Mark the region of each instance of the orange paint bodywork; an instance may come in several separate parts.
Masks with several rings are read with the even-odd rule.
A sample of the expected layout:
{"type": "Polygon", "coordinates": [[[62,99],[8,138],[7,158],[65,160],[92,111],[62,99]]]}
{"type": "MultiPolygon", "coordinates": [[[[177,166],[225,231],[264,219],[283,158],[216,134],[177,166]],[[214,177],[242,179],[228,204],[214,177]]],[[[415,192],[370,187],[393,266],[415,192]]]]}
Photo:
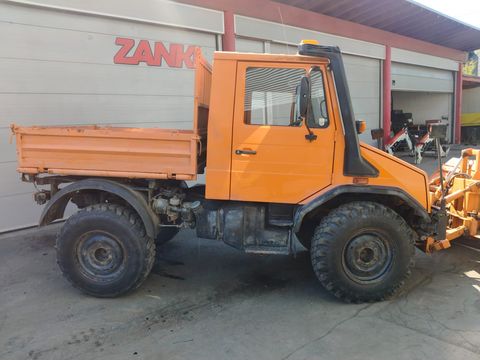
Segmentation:
{"type": "Polygon", "coordinates": [[[18,171],[31,174],[46,173],[70,175],[99,176],[154,179],[173,179],[194,180],[203,169],[202,160],[206,147],[206,198],[210,199],[299,204],[305,204],[319,195],[338,186],[352,184],[375,185],[402,189],[426,209],[430,210],[426,173],[369,145],[361,144],[361,153],[379,172],[379,176],[362,179],[345,176],[343,171],[345,140],[335,85],[326,59],[296,55],[251,54],[215,52],[213,72],[197,50],[195,83],[194,128],[190,131],[157,129],[81,127],[12,127],[16,135],[19,164],[18,171]],[[260,67],[310,69],[314,65],[323,72],[329,127],[312,129],[317,140],[309,141],[304,137],[309,133],[304,124],[298,127],[244,124],[245,71],[251,66],[260,67]],[[236,154],[237,150],[256,150],[256,155],[236,154]]]}
{"type": "MultiPolygon", "coordinates": [[[[208,131],[209,135],[207,155],[206,197],[212,199],[305,204],[322,194],[338,186],[354,184],[355,178],[343,175],[345,141],[332,73],[326,70],[328,62],[319,58],[295,55],[250,54],[232,53],[215,53],[211,98],[211,104],[208,131]],[[304,125],[297,127],[261,125],[248,125],[243,122],[243,114],[246,67],[255,66],[266,67],[309,68],[313,65],[319,65],[324,75],[325,88],[330,125],[323,129],[311,129],[319,137],[311,142],[305,139],[307,131],[304,125]],[[257,151],[255,155],[237,155],[235,151],[241,149],[257,151]]],[[[367,184],[402,189],[429,211],[430,207],[428,193],[428,177],[425,172],[403,161],[375,148],[361,143],[361,155],[378,169],[379,176],[366,179],[367,184]]]]}
{"type": "Polygon", "coordinates": [[[191,131],[137,128],[121,128],[86,126],[62,127],[15,127],[11,128],[16,135],[18,164],[18,172],[32,174],[44,173],[64,175],[115,177],[157,179],[171,179],[194,180],[197,175],[197,150],[200,137],[191,131]]]}

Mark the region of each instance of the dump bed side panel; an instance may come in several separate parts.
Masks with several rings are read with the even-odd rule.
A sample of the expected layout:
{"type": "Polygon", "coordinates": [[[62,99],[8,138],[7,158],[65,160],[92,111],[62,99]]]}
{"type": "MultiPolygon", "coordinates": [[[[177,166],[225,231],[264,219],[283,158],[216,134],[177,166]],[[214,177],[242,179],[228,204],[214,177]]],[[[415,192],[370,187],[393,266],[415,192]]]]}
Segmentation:
{"type": "Polygon", "coordinates": [[[18,172],[31,174],[46,173],[64,175],[95,176],[158,179],[196,180],[198,173],[203,173],[206,161],[207,135],[212,69],[197,48],[195,55],[195,77],[193,130],[83,126],[53,127],[21,127],[12,125],[12,131],[17,136],[18,172]]]}
{"type": "Polygon", "coordinates": [[[16,135],[19,172],[32,174],[43,173],[66,175],[99,176],[156,179],[173,179],[192,180],[196,179],[198,136],[191,131],[186,131],[145,128],[118,128],[87,126],[73,127],[21,127],[13,126],[12,129],[16,135]]]}

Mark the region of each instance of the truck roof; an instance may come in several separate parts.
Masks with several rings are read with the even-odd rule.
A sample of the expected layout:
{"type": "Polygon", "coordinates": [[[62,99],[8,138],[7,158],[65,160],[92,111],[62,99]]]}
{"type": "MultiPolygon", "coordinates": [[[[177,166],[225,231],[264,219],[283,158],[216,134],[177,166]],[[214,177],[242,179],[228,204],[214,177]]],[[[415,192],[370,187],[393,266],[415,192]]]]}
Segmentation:
{"type": "Polygon", "coordinates": [[[281,62],[290,62],[309,63],[313,63],[328,64],[330,61],[326,58],[312,56],[308,56],[296,54],[276,54],[254,53],[235,52],[215,51],[214,54],[214,60],[219,60],[223,59],[226,60],[249,61],[281,62]]]}

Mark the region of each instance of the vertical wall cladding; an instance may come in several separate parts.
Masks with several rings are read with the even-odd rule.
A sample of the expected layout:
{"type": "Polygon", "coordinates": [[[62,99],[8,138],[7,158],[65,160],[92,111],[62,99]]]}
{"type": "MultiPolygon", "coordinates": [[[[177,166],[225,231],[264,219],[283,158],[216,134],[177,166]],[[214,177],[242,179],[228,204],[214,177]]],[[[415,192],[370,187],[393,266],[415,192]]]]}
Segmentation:
{"type": "Polygon", "coordinates": [[[479,103],[480,95],[480,87],[475,87],[477,88],[463,89],[462,112],[464,114],[480,114],[480,101],[479,103]]]}
{"type": "Polygon", "coordinates": [[[380,121],[381,103],[381,80],[380,75],[381,67],[380,60],[371,58],[348,55],[344,55],[344,63],[355,116],[358,119],[365,120],[367,124],[367,129],[363,134],[359,135],[361,141],[376,146],[376,141],[372,140],[371,135],[371,130],[381,127],[380,121]]]}
{"type": "MultiPolygon", "coordinates": [[[[49,125],[97,124],[104,125],[176,128],[188,129],[192,127],[193,105],[193,47],[199,45],[210,62],[216,49],[216,36],[223,31],[223,13],[169,2],[164,3],[173,15],[181,12],[179,23],[189,23],[188,16],[196,18],[195,26],[199,27],[198,12],[206,11],[204,26],[201,30],[162,25],[166,20],[164,13],[160,23],[155,23],[155,13],[146,13],[144,22],[141,13],[135,13],[135,20],[121,17],[129,12],[127,6],[136,7],[135,2],[108,5],[114,14],[106,14],[105,9],[98,9],[101,15],[93,14],[95,8],[80,8],[96,6],[96,2],[60,1],[45,0],[46,5],[79,5],[74,11],[42,6],[26,6],[12,2],[0,2],[0,32],[3,36],[0,54],[0,141],[0,170],[2,174],[0,181],[0,231],[36,224],[41,207],[33,203],[32,195],[33,187],[29,184],[21,183],[16,172],[15,144],[9,144],[10,124],[32,125],[36,124],[49,125]],[[176,12],[171,9],[176,6],[183,7],[176,12]]],[[[162,1],[156,1],[156,6],[163,10],[162,1]]]]}

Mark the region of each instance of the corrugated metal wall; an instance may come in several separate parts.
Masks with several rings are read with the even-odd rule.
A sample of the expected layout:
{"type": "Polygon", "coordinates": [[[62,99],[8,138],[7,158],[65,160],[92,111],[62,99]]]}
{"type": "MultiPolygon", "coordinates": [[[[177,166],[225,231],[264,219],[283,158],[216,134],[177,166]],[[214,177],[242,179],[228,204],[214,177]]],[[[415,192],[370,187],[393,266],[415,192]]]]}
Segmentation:
{"type": "Polygon", "coordinates": [[[370,130],[382,127],[380,120],[381,118],[381,65],[380,60],[371,58],[349,55],[345,55],[344,58],[345,69],[355,115],[356,119],[361,119],[367,121],[367,130],[359,136],[360,140],[375,146],[377,145],[376,141],[372,140],[370,130]]]}
{"type": "MultiPolygon", "coordinates": [[[[207,59],[211,59],[217,43],[217,33],[223,32],[223,13],[169,2],[163,6],[173,7],[183,15],[177,22],[198,25],[202,13],[205,22],[202,30],[168,26],[151,22],[155,19],[155,14],[147,13],[148,7],[144,8],[146,21],[126,19],[119,15],[130,13],[125,8],[139,8],[137,2],[112,3],[110,8],[117,11],[107,16],[81,12],[84,10],[93,12],[97,3],[104,7],[105,2],[73,2],[56,0],[41,5],[53,6],[77,4],[79,11],[65,10],[42,6],[25,6],[11,2],[0,2],[0,32],[3,36],[0,57],[0,171],[2,175],[0,181],[0,231],[36,224],[41,208],[32,201],[33,185],[19,182],[19,176],[16,172],[15,146],[9,143],[9,124],[14,123],[25,125],[37,124],[48,125],[73,124],[110,124],[118,126],[165,127],[186,128],[192,127],[193,103],[193,71],[183,63],[181,67],[169,67],[166,61],[162,61],[162,66],[150,66],[142,62],[138,65],[115,64],[113,58],[121,47],[115,43],[117,37],[133,39],[137,45],[140,40],[147,40],[153,50],[155,42],[162,42],[168,51],[171,43],[180,44],[185,51],[190,45],[201,46],[207,59]]],[[[166,22],[165,14],[159,12],[160,20],[166,22]]],[[[136,13],[136,17],[142,17],[142,13],[136,13]]]]}

